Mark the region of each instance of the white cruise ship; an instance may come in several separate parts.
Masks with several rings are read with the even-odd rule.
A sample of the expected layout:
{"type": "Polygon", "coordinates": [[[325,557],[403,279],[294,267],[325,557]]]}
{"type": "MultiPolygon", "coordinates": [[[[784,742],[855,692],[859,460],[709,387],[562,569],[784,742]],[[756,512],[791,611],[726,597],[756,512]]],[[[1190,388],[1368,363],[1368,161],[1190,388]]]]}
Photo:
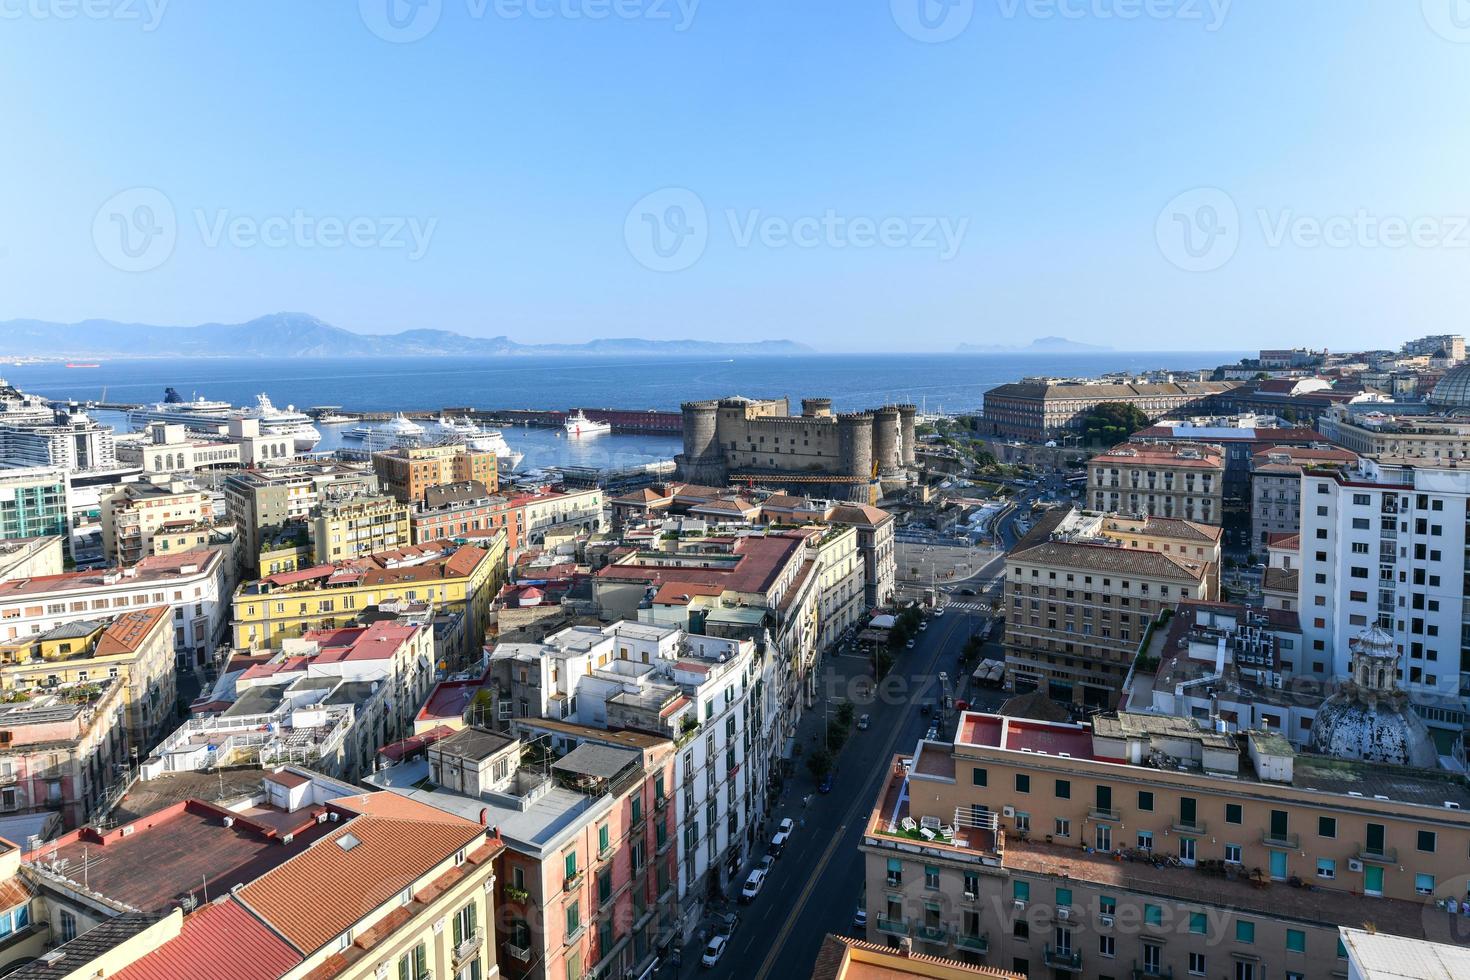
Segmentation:
{"type": "Polygon", "coordinates": [[[611,425],[604,421],[588,419],[582,411],[578,410],[567,418],[564,424],[565,431],[571,436],[586,436],[606,434],[611,432],[611,425]]]}
{"type": "Polygon", "coordinates": [[[343,432],[343,439],[362,442],[364,451],[372,452],[396,448],[416,447],[424,444],[427,433],[423,426],[398,414],[390,420],[381,424],[365,423],[343,432]]]}
{"type": "Polygon", "coordinates": [[[184,425],[195,430],[217,432],[228,422],[233,407],[228,401],[210,400],[198,395],[187,401],[172,387],[167,387],[163,401],[131,410],[128,414],[129,423],[135,429],[141,429],[151,422],[161,422],[184,425]]]}
{"type": "Polygon", "coordinates": [[[493,452],[497,457],[501,474],[513,473],[525,456],[510,447],[500,430],[481,426],[467,418],[452,419],[441,415],[435,424],[436,435],[443,440],[462,441],[469,449],[479,452],[493,452]]]}
{"type": "Polygon", "coordinates": [[[262,393],[256,397],[256,407],[243,413],[241,417],[258,419],[262,433],[293,437],[296,453],[309,452],[321,441],[321,434],[309,416],[295,410],[294,406],[288,405],[285,410],[275,408],[266,394],[262,393]]]}

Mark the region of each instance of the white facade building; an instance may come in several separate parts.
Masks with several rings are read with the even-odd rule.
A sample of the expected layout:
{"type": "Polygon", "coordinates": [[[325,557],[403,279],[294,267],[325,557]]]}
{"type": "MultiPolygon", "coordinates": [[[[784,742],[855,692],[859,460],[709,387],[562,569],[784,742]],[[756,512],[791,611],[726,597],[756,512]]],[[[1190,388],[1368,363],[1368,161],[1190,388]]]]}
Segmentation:
{"type": "Polygon", "coordinates": [[[1467,502],[1470,498],[1470,464],[1421,462],[1417,459],[1364,459],[1352,468],[1335,470],[1310,469],[1303,473],[1298,600],[1305,645],[1303,669],[1324,677],[1346,677],[1350,668],[1349,640],[1375,624],[1392,634],[1400,659],[1400,682],[1429,726],[1458,733],[1464,726],[1470,681],[1470,650],[1466,646],[1467,525],[1467,502]]]}

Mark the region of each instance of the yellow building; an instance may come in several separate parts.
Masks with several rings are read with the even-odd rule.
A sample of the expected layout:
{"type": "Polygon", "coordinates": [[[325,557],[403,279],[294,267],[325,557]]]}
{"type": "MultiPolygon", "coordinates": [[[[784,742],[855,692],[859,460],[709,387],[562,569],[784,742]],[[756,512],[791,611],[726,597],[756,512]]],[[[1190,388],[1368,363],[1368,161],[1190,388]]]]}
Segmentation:
{"type": "Polygon", "coordinates": [[[173,716],[176,698],[173,619],[169,605],[139,608],[116,616],[77,620],[56,626],[45,632],[0,644],[0,689],[25,691],[85,683],[111,677],[122,677],[126,688],[124,698],[129,735],[140,752],[156,739],[173,716]]]}
{"type": "Polygon", "coordinates": [[[360,494],[342,498],[323,501],[312,510],[310,519],[314,557],[319,562],[331,562],[384,551],[390,551],[411,543],[408,506],[390,497],[377,494],[360,494]]]}
{"type": "Polygon", "coordinates": [[[213,515],[209,495],[198,488],[180,481],[156,484],[144,482],[125,484],[101,500],[101,526],[104,549],[108,557],[124,564],[132,564],[153,553],[153,537],[165,525],[179,526],[178,522],[193,524],[208,523],[213,515]]]}
{"type": "Polygon", "coordinates": [[[439,611],[463,612],[468,622],[463,632],[465,649],[452,652],[467,655],[482,642],[490,602],[505,580],[507,546],[503,533],[485,541],[485,547],[458,546],[444,540],[273,575],[242,585],[234,594],[232,627],[235,647],[245,649],[277,648],[282,641],[310,630],[349,626],[364,609],[387,602],[430,603],[439,611]]]}

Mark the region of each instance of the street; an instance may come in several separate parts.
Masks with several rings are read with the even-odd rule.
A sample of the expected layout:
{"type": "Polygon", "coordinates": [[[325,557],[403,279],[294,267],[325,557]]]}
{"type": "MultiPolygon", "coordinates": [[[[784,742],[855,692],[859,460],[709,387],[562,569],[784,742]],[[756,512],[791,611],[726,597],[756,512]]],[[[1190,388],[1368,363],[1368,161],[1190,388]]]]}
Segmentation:
{"type": "MultiPolygon", "coordinates": [[[[696,941],[685,948],[680,975],[747,980],[808,976],[826,933],[854,935],[853,919],[863,887],[864,869],[858,846],[889,760],[895,753],[911,751],[933,720],[920,714],[919,704],[939,699],[938,673],[946,670],[957,685],[964,676],[957,659],[967,640],[985,621],[980,610],[955,607],[928,621],[913,649],[903,652],[875,698],[855,696],[866,687],[852,682],[869,674],[867,657],[828,656],[822,690],[827,697],[854,700],[857,713],[871,715],[871,725],[867,731],[855,729],[838,757],[832,793],[820,795],[802,760],[772,814],[772,824],[789,815],[798,825],[764,888],[751,905],[731,905],[742,917],[717,967],[701,968],[702,942],[696,941]]],[[[799,739],[809,747],[822,733],[823,715],[820,705],[808,710],[800,725],[799,739]]],[[[998,690],[961,692],[978,710],[994,710],[1005,696],[998,690]]],[[[951,711],[940,733],[949,738],[956,719],[951,711]]],[[[981,577],[995,574],[993,563],[981,577]]]]}

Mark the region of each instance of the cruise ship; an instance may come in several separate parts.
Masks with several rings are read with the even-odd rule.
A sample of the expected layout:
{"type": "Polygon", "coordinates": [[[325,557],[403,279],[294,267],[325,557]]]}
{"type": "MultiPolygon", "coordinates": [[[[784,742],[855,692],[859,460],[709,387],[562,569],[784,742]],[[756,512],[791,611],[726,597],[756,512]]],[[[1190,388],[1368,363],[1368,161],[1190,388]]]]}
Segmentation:
{"type": "Polygon", "coordinates": [[[26,393],[21,391],[0,378],[0,423],[28,424],[49,424],[53,419],[55,413],[47,401],[38,396],[26,393]]]}
{"type": "Polygon", "coordinates": [[[585,436],[606,434],[611,432],[611,425],[604,421],[587,419],[583,411],[578,410],[567,418],[564,424],[565,431],[571,436],[585,436]]]}
{"type": "Polygon", "coordinates": [[[467,418],[448,418],[442,415],[435,424],[436,434],[444,440],[462,441],[469,449],[479,452],[492,452],[497,456],[502,474],[513,472],[522,462],[524,455],[509,446],[500,430],[481,426],[467,418]]]}
{"type": "Polygon", "coordinates": [[[128,414],[128,421],[134,429],[140,429],[152,422],[163,422],[173,424],[182,424],[197,430],[217,432],[227,423],[234,408],[228,401],[211,400],[196,395],[193,399],[185,400],[174,387],[167,387],[163,401],[131,410],[128,414]]]}
{"type": "Polygon", "coordinates": [[[310,417],[296,410],[292,404],[283,409],[277,409],[265,393],[257,395],[255,408],[242,413],[240,417],[258,419],[262,433],[293,437],[295,451],[299,453],[309,452],[321,441],[321,434],[310,417]]]}
{"type": "Polygon", "coordinates": [[[397,413],[391,420],[380,424],[364,423],[343,432],[343,440],[363,442],[363,450],[371,452],[395,448],[415,447],[424,444],[427,433],[425,427],[397,413]]]}

